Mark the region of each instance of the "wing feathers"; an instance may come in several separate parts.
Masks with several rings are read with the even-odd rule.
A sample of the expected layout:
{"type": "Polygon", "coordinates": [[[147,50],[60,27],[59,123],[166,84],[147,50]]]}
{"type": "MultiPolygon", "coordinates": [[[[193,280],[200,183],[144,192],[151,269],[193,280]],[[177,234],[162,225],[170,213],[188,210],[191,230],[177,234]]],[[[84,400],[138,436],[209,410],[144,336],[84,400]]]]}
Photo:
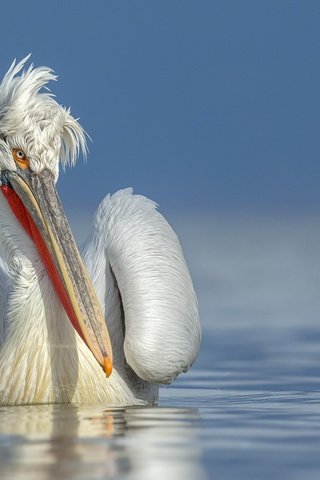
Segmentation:
{"type": "Polygon", "coordinates": [[[108,259],[115,276],[121,295],[125,318],[125,333],[124,350],[127,361],[141,379],[156,383],[170,383],[181,371],[186,371],[193,362],[198,352],[200,340],[200,331],[197,302],[189,272],[184,259],[181,247],[176,235],[163,217],[156,209],[155,203],[142,196],[132,194],[132,189],[126,189],[106,198],[99,207],[96,218],[96,233],[101,240],[103,237],[108,259]]]}

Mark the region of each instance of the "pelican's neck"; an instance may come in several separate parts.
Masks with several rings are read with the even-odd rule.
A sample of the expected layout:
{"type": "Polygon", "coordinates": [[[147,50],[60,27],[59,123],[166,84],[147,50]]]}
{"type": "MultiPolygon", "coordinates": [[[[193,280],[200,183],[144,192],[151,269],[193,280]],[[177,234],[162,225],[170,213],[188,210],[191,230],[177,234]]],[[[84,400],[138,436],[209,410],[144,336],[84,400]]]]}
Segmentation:
{"type": "Polygon", "coordinates": [[[4,320],[4,341],[0,353],[0,403],[30,403],[48,401],[58,401],[62,393],[54,386],[62,382],[67,385],[76,384],[77,374],[77,346],[76,333],[70,323],[57,296],[33,242],[20,225],[12,213],[4,197],[0,193],[0,223],[1,235],[0,246],[9,279],[9,287],[7,305],[4,320]]]}
{"type": "Polygon", "coordinates": [[[53,310],[61,315],[63,310],[56,296],[35,246],[32,240],[20,225],[11,211],[5,198],[0,193],[0,249],[6,268],[10,285],[5,323],[5,333],[18,331],[27,335],[33,334],[35,339],[47,329],[47,322],[51,320],[53,310]]]}

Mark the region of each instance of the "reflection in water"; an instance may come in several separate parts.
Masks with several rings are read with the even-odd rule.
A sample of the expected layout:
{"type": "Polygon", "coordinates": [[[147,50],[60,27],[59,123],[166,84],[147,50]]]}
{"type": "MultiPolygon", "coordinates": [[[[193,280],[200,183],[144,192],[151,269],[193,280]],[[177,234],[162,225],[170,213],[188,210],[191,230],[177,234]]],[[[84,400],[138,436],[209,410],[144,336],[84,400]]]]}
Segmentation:
{"type": "Polygon", "coordinates": [[[201,464],[198,435],[198,411],[191,409],[167,408],[133,408],[108,410],[102,406],[41,405],[25,407],[3,407],[0,411],[0,479],[30,480],[63,478],[68,479],[101,479],[110,478],[145,479],[205,479],[201,464]]]}

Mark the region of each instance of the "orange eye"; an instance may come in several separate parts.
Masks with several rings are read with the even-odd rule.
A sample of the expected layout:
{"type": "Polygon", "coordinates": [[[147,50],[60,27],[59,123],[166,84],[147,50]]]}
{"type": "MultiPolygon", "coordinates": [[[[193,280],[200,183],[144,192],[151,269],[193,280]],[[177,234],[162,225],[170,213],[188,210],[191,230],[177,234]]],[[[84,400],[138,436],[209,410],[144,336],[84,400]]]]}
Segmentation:
{"type": "Polygon", "coordinates": [[[12,154],[15,161],[20,168],[25,169],[29,167],[29,161],[26,155],[23,150],[18,148],[14,148],[12,151],[12,154]]]}

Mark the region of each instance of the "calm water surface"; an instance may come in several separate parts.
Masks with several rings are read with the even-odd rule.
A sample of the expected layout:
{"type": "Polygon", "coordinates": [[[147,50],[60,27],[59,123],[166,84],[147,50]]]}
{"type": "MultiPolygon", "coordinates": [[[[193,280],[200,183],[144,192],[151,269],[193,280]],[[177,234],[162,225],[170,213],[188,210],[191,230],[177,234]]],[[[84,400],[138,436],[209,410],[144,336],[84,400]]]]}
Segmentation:
{"type": "Polygon", "coordinates": [[[178,379],[171,387],[162,389],[158,408],[109,409],[106,405],[5,407],[0,408],[0,478],[16,480],[69,479],[241,479],[320,479],[320,267],[320,225],[315,218],[222,218],[217,217],[182,222],[177,226],[192,270],[199,297],[204,334],[201,353],[192,371],[178,379]]]}

